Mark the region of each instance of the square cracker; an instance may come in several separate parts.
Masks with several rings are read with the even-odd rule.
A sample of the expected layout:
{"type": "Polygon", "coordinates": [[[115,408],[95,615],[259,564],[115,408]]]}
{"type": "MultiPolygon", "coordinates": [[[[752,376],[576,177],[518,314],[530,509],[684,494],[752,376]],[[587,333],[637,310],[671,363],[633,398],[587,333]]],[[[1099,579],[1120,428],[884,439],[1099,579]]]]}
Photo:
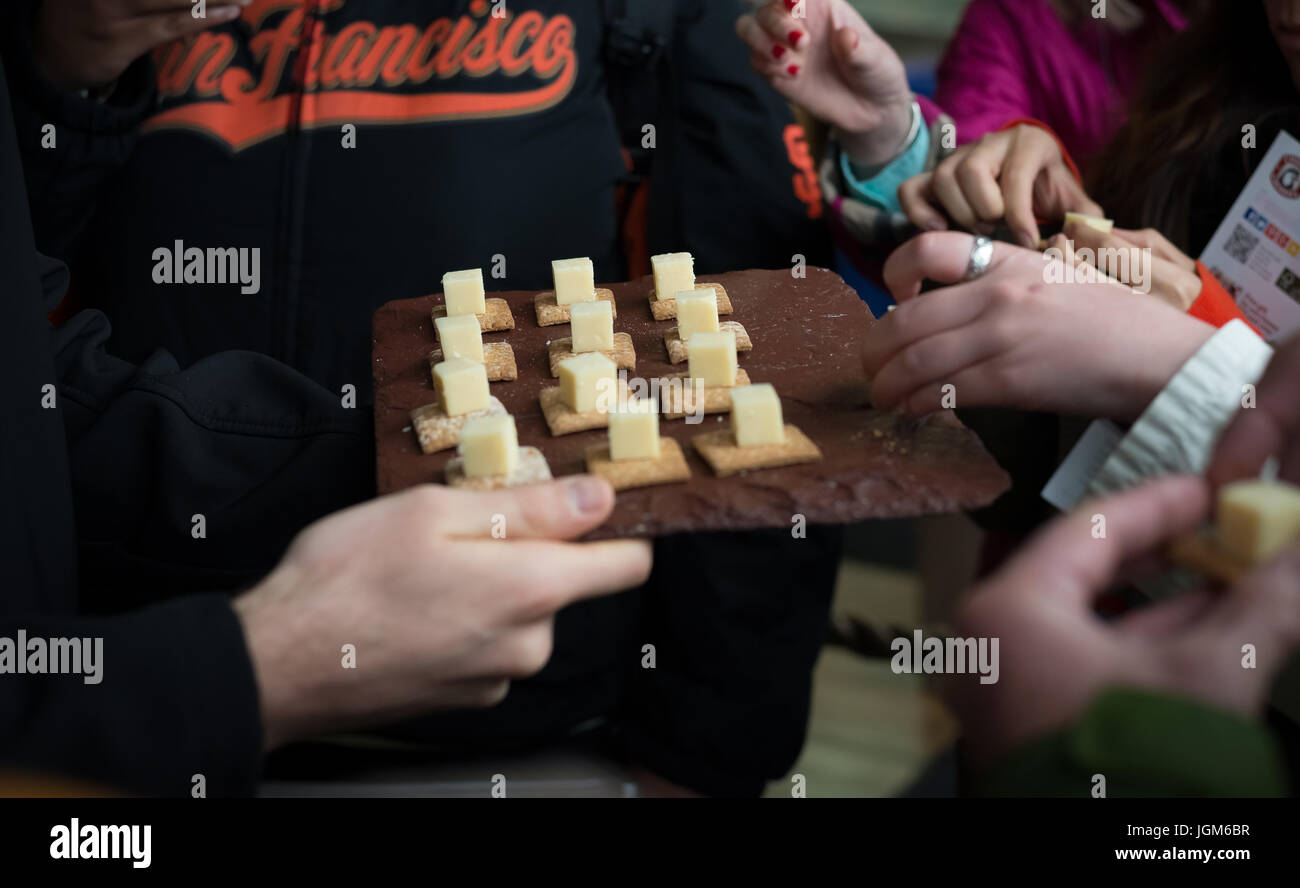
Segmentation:
{"type": "MultiPolygon", "coordinates": [[[[505,299],[498,297],[490,297],[485,300],[485,312],[481,314],[476,314],[482,332],[494,332],[514,329],[515,323],[508,304],[505,299]]],[[[447,316],[446,304],[438,304],[433,307],[431,316],[434,321],[438,318],[447,316]]]]}
{"type": "Polygon", "coordinates": [[[751,445],[743,447],[736,445],[731,429],[722,429],[694,437],[691,443],[719,477],[725,477],[742,471],[778,467],[822,460],[821,450],[797,426],[785,424],[785,442],[778,444],[751,445]]]}
{"type": "MultiPolygon", "coordinates": [[[[618,369],[634,371],[636,362],[636,355],[631,337],[627,333],[615,332],[613,338],[613,349],[600,352],[614,362],[618,369]]],[[[560,362],[576,355],[571,351],[572,340],[569,336],[549,342],[548,347],[551,376],[558,377],[558,367],[560,362]]]]}
{"type": "Polygon", "coordinates": [[[611,459],[609,443],[594,445],[586,449],[587,472],[606,478],[616,490],[683,481],[689,479],[691,473],[680,445],[674,438],[660,437],[660,453],[657,458],[628,459],[615,461],[611,459]]]}
{"type": "MultiPolygon", "coordinates": [[[[549,326],[570,323],[570,305],[559,305],[556,301],[556,294],[552,291],[538,293],[534,300],[535,308],[539,326],[549,326]]],[[[617,319],[617,308],[612,290],[597,287],[595,291],[596,300],[610,302],[612,316],[617,319]]]]}
{"type": "Polygon", "coordinates": [[[519,459],[514,471],[507,475],[500,475],[469,477],[465,476],[463,459],[458,456],[449,460],[444,469],[444,476],[449,486],[477,491],[488,491],[540,483],[551,480],[552,475],[544,455],[535,447],[525,446],[519,448],[519,459]]]}
{"type": "MultiPolygon", "coordinates": [[[[562,400],[560,386],[543,388],[539,395],[539,400],[546,422],[553,436],[560,436],[596,428],[608,428],[608,413],[595,409],[583,412],[575,412],[562,400]]],[[[628,399],[626,381],[619,379],[617,385],[617,398],[621,401],[628,399]]]]}
{"type": "MultiPolygon", "coordinates": [[[[680,339],[677,327],[671,327],[664,336],[664,340],[671,363],[678,364],[687,361],[689,357],[688,343],[680,339]]],[[[752,342],[745,329],[740,323],[732,321],[724,321],[719,323],[719,332],[725,332],[729,330],[735,333],[737,352],[746,352],[752,350],[752,342]]]]}
{"type": "MultiPolygon", "coordinates": [[[[659,394],[662,415],[666,419],[677,419],[694,412],[695,402],[695,389],[690,383],[681,387],[665,384],[674,379],[690,380],[689,374],[683,373],[662,377],[659,394]]],[[[706,414],[731,412],[731,387],[704,387],[702,398],[702,411],[706,414]]],[[[750,385],[750,379],[744,368],[738,368],[735,386],[750,385]]]]}
{"type": "MultiPolygon", "coordinates": [[[[517,379],[518,373],[512,346],[507,341],[483,343],[485,369],[489,382],[506,381],[513,381],[517,379]]],[[[442,349],[436,346],[430,353],[429,361],[431,373],[434,365],[444,360],[442,349]]]]}
{"type": "MultiPolygon", "coordinates": [[[[654,320],[659,321],[676,319],[676,298],[664,299],[659,299],[652,288],[649,298],[651,310],[654,320]]],[[[731,314],[733,310],[729,297],[725,289],[721,284],[711,283],[697,283],[695,289],[713,288],[715,291],[719,315],[731,314]]]]}
{"type": "Polygon", "coordinates": [[[506,410],[499,400],[493,396],[487,408],[456,416],[448,416],[438,402],[423,406],[410,411],[412,425],[423,453],[430,454],[458,445],[461,430],[467,419],[506,414],[506,410]]]}
{"type": "Polygon", "coordinates": [[[1199,532],[1175,540],[1168,545],[1167,556],[1174,565],[1193,570],[1228,585],[1234,584],[1251,570],[1251,566],[1241,561],[1223,549],[1212,532],[1199,532]]]}

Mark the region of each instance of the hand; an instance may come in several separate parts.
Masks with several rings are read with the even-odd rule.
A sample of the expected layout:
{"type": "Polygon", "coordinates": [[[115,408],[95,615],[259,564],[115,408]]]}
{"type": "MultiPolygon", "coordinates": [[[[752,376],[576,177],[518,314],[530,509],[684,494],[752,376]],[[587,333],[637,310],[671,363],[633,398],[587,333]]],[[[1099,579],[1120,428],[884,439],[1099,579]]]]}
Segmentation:
{"type": "Polygon", "coordinates": [[[791,16],[792,1],[772,0],[752,14],[739,18],[736,32],[751,49],[751,66],[788,100],[838,129],[841,145],[852,161],[861,166],[873,166],[888,162],[898,153],[910,130],[912,97],[903,63],[895,53],[844,0],[804,0],[805,18],[797,19],[791,16]]]}
{"type": "Polygon", "coordinates": [[[964,145],[930,171],[906,180],[897,192],[902,210],[917,226],[934,231],[947,228],[944,212],[963,229],[987,234],[1003,219],[1022,245],[1034,249],[1040,240],[1036,219],[1062,220],[1067,210],[1100,217],[1103,209],[1087,196],[1062,157],[1058,142],[1040,127],[1022,124],[1007,130],[988,134],[976,142],[964,145]]]}
{"type": "Polygon", "coordinates": [[[1106,623],[1093,613],[1093,601],[1114,583],[1124,566],[1144,556],[1154,556],[1166,541],[1193,530],[1206,518],[1211,500],[1205,484],[1194,478],[1169,478],[1090,504],[1048,526],[1003,568],[973,591],[957,621],[959,637],[999,638],[999,681],[981,685],[975,676],[954,677],[948,684],[949,696],[963,723],[974,765],[985,766],[1026,742],[1061,728],[1078,718],[1098,693],[1107,687],[1121,685],[1190,697],[1248,716],[1261,711],[1272,679],[1300,640],[1300,548],[1292,548],[1217,598],[1203,591],[1165,600],[1106,623]],[[1256,645],[1258,669],[1241,668],[1242,644],[1256,645]],[[1092,537],[1094,514],[1106,516],[1106,538],[1092,537]]]}
{"type": "Polygon", "coordinates": [[[639,585],[648,577],[652,551],[645,541],[562,543],[599,525],[613,508],[613,491],[603,479],[579,477],[494,493],[473,493],[428,485],[348,509],[310,526],[293,542],[281,563],[263,583],[237,601],[259,688],[267,749],[314,734],[377,723],[431,710],[494,705],[505,696],[508,681],[541,670],[552,652],[552,615],[574,601],[639,585]],[[344,644],[355,644],[356,668],[342,668],[344,644]],[[504,539],[492,538],[493,526],[504,528],[504,539]]]}
{"type": "Polygon", "coordinates": [[[1107,234],[1082,222],[1071,222],[1049,245],[1064,250],[1063,241],[1070,240],[1076,257],[1081,248],[1086,248],[1092,258],[1090,264],[1113,279],[1156,297],[1183,312],[1187,311],[1199,296],[1202,285],[1194,260],[1182,253],[1154,229],[1131,231],[1116,229],[1107,234]]]}
{"type": "Polygon", "coordinates": [[[44,74],[57,88],[66,90],[101,89],[110,85],[139,57],[155,47],[234,19],[253,0],[209,0],[206,18],[194,19],[192,0],[42,0],[34,24],[34,44],[37,58],[44,74]]]}
{"type": "Polygon", "coordinates": [[[949,284],[963,280],[973,238],[959,232],[921,234],[892,253],[884,268],[885,283],[900,305],[875,323],[866,336],[863,361],[876,407],[920,414],[941,409],[943,385],[953,384],[958,407],[997,406],[1133,420],[1215,331],[1211,326],[1112,282],[1047,283],[1065,278],[1064,263],[1034,252],[997,242],[990,268],[982,278],[918,295],[923,279],[949,284]]]}
{"type": "Polygon", "coordinates": [[[1255,407],[1240,410],[1221,436],[1206,475],[1215,486],[1246,478],[1257,477],[1267,459],[1276,456],[1280,458],[1279,478],[1300,484],[1300,336],[1295,336],[1278,348],[1256,388],[1255,407]]]}

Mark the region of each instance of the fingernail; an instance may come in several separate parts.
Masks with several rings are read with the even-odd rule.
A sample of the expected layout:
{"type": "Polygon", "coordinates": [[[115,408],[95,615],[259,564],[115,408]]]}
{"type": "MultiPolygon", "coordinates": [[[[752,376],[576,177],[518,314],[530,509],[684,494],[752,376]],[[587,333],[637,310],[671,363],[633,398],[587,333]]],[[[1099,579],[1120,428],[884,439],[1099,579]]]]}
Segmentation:
{"type": "Polygon", "coordinates": [[[850,50],[855,50],[860,44],[860,36],[856,30],[850,31],[851,36],[850,45],[850,50]]]}
{"type": "Polygon", "coordinates": [[[772,53],[775,59],[781,59],[787,50],[784,46],[777,44],[772,47],[772,53]]]}
{"type": "Polygon", "coordinates": [[[569,482],[570,497],[574,508],[579,514],[586,514],[598,512],[603,508],[606,501],[605,483],[593,477],[578,477],[569,482]]]}
{"type": "Polygon", "coordinates": [[[1026,231],[1021,231],[1017,236],[1021,245],[1029,249],[1037,248],[1038,240],[1036,236],[1026,231]]]}
{"type": "Polygon", "coordinates": [[[804,37],[803,32],[799,30],[794,30],[788,33],[788,41],[792,47],[797,49],[799,41],[804,37]]]}
{"type": "Polygon", "coordinates": [[[788,11],[793,11],[799,0],[784,0],[784,4],[788,11]]]}
{"type": "Polygon", "coordinates": [[[924,222],[924,228],[929,231],[939,231],[946,230],[947,226],[945,221],[938,217],[929,217],[924,222]]]}
{"type": "Polygon", "coordinates": [[[799,65],[790,65],[787,69],[787,73],[792,77],[797,75],[800,69],[799,65]]]}

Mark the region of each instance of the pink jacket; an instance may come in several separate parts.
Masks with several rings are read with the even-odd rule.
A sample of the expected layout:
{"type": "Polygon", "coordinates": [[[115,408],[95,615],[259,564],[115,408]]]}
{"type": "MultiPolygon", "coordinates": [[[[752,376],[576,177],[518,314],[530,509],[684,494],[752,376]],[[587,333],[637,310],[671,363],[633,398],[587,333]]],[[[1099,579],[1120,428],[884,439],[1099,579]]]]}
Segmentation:
{"type": "Polygon", "coordinates": [[[1048,0],[972,0],[938,68],[937,104],[956,121],[958,144],[972,141],[1014,119],[1032,116],[1055,130],[1082,170],[1124,121],[1126,103],[1154,46],[1186,26],[1188,17],[1174,0],[1139,0],[1148,15],[1140,28],[1126,35],[1091,17],[1091,3],[1079,2],[1082,13],[1078,21],[1068,26],[1062,22],[1048,0]]]}

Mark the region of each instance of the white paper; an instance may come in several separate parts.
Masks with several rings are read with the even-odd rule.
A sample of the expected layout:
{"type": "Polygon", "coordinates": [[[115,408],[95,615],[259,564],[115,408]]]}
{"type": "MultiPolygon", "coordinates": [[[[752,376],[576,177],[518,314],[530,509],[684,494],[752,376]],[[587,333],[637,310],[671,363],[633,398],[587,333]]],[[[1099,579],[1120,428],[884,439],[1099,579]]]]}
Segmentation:
{"type": "Polygon", "coordinates": [[[1232,296],[1244,315],[1271,343],[1278,343],[1300,328],[1300,239],[1300,181],[1300,142],[1284,131],[1279,134],[1199,258],[1232,296]]]}

